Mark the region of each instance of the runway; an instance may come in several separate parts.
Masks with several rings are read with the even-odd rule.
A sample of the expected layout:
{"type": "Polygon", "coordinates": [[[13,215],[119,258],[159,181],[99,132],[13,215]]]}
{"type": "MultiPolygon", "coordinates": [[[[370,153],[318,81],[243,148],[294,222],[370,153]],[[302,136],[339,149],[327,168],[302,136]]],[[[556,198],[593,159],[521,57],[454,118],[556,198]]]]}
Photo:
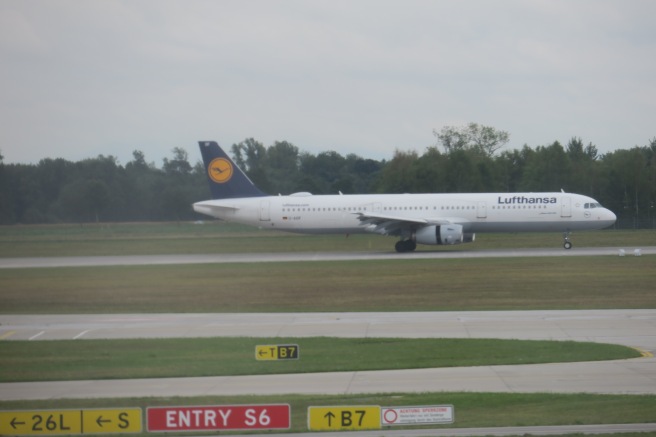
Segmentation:
{"type": "Polygon", "coordinates": [[[152,338],[181,338],[231,336],[270,337],[302,337],[323,336],[361,338],[370,337],[421,338],[497,338],[502,339],[587,341],[619,344],[652,352],[656,352],[656,309],[640,310],[569,310],[503,311],[322,313],[286,313],[134,314],[44,315],[0,315],[0,338],[7,340],[58,340],[152,338]]]}
{"type": "Polygon", "coordinates": [[[640,349],[646,357],[619,361],[506,366],[483,366],[479,367],[255,376],[21,383],[0,384],[0,400],[86,398],[260,394],[345,394],[383,392],[468,391],[477,392],[527,392],[656,394],[656,310],[596,310],[592,311],[517,311],[485,312],[353,313],[225,314],[171,314],[0,316],[0,336],[7,340],[30,340],[132,338],[227,336],[276,336],[399,337],[502,338],[589,341],[621,344],[640,349]]]}
{"type": "Polygon", "coordinates": [[[656,255],[656,245],[638,248],[618,248],[614,247],[598,248],[576,248],[565,250],[561,248],[539,249],[458,250],[417,251],[410,253],[382,252],[353,252],[255,253],[204,254],[168,255],[87,256],[78,257],[4,258],[0,258],[0,268],[8,269],[13,268],[88,267],[127,265],[161,265],[184,264],[285,262],[340,261],[408,259],[451,259],[474,258],[533,257],[609,256],[619,256],[621,250],[625,256],[646,255],[656,255]]]}

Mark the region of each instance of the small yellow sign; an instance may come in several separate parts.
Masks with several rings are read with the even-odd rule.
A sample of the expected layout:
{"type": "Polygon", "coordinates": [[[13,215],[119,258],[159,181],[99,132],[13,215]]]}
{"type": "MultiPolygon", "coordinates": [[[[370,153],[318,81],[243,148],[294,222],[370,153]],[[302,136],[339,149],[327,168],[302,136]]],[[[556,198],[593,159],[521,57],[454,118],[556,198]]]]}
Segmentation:
{"type": "Polygon", "coordinates": [[[33,411],[4,411],[0,412],[0,435],[49,435],[72,434],[82,434],[81,422],[82,412],[79,410],[35,410],[33,411]]]}
{"type": "Polygon", "coordinates": [[[255,350],[256,360],[280,360],[299,359],[299,346],[296,344],[290,344],[288,345],[257,345],[255,350]]]}
{"type": "Polygon", "coordinates": [[[380,406],[344,406],[312,407],[308,407],[308,430],[315,431],[361,430],[381,429],[380,406]]]}
{"type": "Polygon", "coordinates": [[[277,346],[273,345],[257,345],[255,354],[257,360],[277,360],[277,346]]]}
{"type": "Polygon", "coordinates": [[[126,408],[122,409],[48,410],[14,411],[0,411],[0,435],[73,435],[111,433],[138,433],[142,431],[142,410],[138,408],[126,408]]]}
{"type": "Polygon", "coordinates": [[[142,430],[142,410],[139,408],[126,408],[122,409],[89,409],[83,411],[83,434],[89,434],[114,433],[140,433],[142,430]]]}

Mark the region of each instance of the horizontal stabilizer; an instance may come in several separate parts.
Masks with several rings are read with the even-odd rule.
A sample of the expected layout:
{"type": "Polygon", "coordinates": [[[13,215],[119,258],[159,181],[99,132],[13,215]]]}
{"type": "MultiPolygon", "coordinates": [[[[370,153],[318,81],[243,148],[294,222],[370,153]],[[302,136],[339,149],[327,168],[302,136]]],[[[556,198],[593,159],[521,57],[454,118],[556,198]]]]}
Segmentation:
{"type": "Polygon", "coordinates": [[[198,202],[193,204],[193,208],[196,212],[216,217],[225,215],[227,213],[233,213],[239,210],[239,208],[235,206],[217,203],[213,201],[206,201],[202,202],[198,202]]]}

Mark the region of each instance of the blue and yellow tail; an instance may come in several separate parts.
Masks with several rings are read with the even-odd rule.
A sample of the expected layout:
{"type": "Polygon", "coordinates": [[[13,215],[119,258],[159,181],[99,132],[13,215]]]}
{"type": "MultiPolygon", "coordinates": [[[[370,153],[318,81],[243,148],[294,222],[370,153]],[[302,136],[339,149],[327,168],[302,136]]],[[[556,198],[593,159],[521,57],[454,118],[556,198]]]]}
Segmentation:
{"type": "Polygon", "coordinates": [[[216,141],[199,141],[200,150],[202,156],[211,193],[213,199],[239,198],[250,197],[258,197],[267,195],[259,190],[252,182],[242,170],[238,168],[232,160],[218,144],[216,141]]]}

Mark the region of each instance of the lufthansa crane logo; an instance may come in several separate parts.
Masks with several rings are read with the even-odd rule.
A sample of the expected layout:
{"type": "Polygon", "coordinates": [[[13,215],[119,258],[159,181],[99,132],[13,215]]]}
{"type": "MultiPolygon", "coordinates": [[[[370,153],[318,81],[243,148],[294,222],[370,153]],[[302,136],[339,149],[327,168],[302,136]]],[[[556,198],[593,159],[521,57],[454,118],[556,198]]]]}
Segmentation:
{"type": "Polygon", "coordinates": [[[211,180],[217,183],[224,183],[230,180],[233,174],[233,168],[231,163],[227,159],[223,158],[216,158],[212,160],[208,167],[208,174],[211,180]]]}

